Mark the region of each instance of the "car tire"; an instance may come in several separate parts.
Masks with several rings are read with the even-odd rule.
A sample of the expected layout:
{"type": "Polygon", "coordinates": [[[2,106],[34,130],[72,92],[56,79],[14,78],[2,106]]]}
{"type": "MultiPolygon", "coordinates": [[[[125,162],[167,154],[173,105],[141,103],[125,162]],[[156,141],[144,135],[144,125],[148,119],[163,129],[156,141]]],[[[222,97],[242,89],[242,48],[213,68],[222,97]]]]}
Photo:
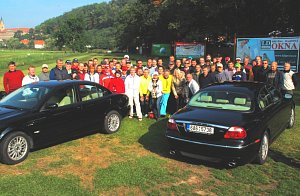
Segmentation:
{"type": "Polygon", "coordinates": [[[114,133],[118,131],[121,125],[121,115],[116,111],[111,111],[105,116],[104,121],[104,133],[109,134],[110,134],[114,133]]]}
{"type": "Polygon", "coordinates": [[[5,164],[12,165],[17,164],[25,160],[28,156],[30,147],[29,138],[25,133],[21,132],[12,132],[5,136],[0,143],[0,161],[5,164]]]}
{"type": "Polygon", "coordinates": [[[257,155],[256,160],[255,162],[261,165],[263,165],[266,161],[268,156],[269,150],[269,143],[270,145],[269,139],[269,135],[267,131],[265,131],[262,137],[260,142],[260,146],[259,151],[257,155]]]}
{"type": "Polygon", "coordinates": [[[291,110],[291,114],[288,124],[287,128],[289,129],[293,127],[295,123],[295,110],[293,107],[291,110]]]}

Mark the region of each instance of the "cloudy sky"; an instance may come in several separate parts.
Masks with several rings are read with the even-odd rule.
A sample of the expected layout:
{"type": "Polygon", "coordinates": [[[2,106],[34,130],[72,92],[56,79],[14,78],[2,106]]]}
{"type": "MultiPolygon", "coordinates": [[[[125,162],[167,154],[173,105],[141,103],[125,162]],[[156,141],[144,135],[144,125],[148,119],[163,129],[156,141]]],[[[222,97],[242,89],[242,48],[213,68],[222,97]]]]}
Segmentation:
{"type": "Polygon", "coordinates": [[[0,15],[3,19],[7,28],[18,27],[34,27],[39,24],[48,19],[54,17],[61,15],[66,12],[70,11],[75,8],[85,5],[96,3],[104,2],[108,2],[110,0],[0,0],[0,15]]]}

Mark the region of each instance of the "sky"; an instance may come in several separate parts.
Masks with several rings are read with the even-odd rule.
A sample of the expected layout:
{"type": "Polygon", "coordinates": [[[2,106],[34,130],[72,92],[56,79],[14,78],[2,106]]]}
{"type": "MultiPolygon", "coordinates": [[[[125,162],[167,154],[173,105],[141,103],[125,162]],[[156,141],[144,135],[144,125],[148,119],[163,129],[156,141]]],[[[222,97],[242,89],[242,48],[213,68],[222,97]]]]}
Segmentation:
{"type": "Polygon", "coordinates": [[[4,21],[6,28],[21,27],[25,27],[32,28],[38,25],[46,20],[54,17],[59,16],[66,12],[70,11],[75,8],[86,5],[96,3],[107,2],[110,0],[0,0],[0,17],[2,17],[4,21]]]}

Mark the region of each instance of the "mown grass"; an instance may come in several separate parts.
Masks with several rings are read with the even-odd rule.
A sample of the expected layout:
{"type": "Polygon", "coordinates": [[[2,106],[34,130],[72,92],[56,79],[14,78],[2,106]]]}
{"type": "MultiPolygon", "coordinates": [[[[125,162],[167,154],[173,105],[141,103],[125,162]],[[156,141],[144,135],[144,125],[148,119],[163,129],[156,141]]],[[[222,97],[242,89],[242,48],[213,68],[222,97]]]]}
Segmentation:
{"type": "MultiPolygon", "coordinates": [[[[0,164],[0,195],[183,195],[295,195],[300,195],[300,123],[298,115],[300,111],[300,94],[298,89],[295,96],[296,108],[296,123],[294,128],[284,131],[281,135],[272,145],[269,159],[264,165],[248,164],[232,169],[228,169],[220,165],[194,159],[171,157],[168,152],[169,148],[164,133],[167,119],[162,119],[157,122],[150,119],[143,119],[142,123],[135,119],[124,118],[120,131],[112,135],[97,134],[37,151],[31,153],[26,161],[16,166],[9,166],[0,164]]],[[[88,59],[95,56],[101,58],[100,54],[75,54],[77,58],[88,59]]],[[[48,60],[54,62],[56,59],[48,60]]]]}

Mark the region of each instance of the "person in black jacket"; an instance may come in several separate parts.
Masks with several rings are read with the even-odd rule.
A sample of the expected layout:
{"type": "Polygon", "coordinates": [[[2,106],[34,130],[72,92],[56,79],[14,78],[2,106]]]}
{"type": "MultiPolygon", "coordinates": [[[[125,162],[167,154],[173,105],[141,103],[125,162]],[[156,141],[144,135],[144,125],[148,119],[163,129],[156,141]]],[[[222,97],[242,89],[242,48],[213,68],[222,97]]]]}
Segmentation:
{"type": "Polygon", "coordinates": [[[209,72],[208,66],[204,66],[202,69],[202,72],[204,73],[200,74],[199,81],[200,87],[201,89],[204,88],[213,83],[216,82],[215,79],[215,77],[210,73],[209,72]]]}
{"type": "Polygon", "coordinates": [[[258,70],[257,77],[257,81],[262,82],[266,82],[267,80],[267,75],[270,70],[268,63],[268,61],[267,60],[263,60],[263,66],[258,70]]]}
{"type": "Polygon", "coordinates": [[[58,59],[56,62],[56,67],[51,70],[50,73],[50,80],[65,80],[70,79],[70,77],[66,69],[63,65],[63,61],[62,59],[58,59]]]}
{"type": "Polygon", "coordinates": [[[282,72],[277,69],[278,65],[278,63],[274,61],[274,62],[271,63],[271,69],[267,74],[267,83],[272,84],[279,90],[281,90],[281,89],[283,85],[283,76],[282,72]]]}

